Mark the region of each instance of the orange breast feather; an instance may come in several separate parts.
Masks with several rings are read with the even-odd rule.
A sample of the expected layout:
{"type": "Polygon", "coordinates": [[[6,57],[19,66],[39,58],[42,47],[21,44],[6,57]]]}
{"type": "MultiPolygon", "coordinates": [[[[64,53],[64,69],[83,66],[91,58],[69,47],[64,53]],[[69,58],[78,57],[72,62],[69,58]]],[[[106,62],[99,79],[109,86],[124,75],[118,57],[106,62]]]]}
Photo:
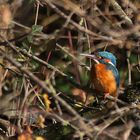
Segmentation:
{"type": "Polygon", "coordinates": [[[108,93],[113,96],[116,96],[117,91],[117,87],[116,83],[115,78],[112,71],[107,69],[106,66],[107,65],[101,64],[96,64],[92,66],[91,71],[91,81],[94,85],[94,86],[98,93],[99,92],[104,94],[108,94],[108,93]]]}

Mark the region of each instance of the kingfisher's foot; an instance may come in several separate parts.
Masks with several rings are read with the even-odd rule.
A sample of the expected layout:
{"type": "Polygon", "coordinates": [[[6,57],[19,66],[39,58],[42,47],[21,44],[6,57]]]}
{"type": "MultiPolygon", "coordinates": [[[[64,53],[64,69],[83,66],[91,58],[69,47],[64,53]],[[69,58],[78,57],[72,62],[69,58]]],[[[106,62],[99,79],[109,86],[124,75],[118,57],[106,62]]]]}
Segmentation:
{"type": "Polygon", "coordinates": [[[104,99],[108,98],[107,97],[108,95],[109,97],[110,93],[104,93],[104,99]]]}

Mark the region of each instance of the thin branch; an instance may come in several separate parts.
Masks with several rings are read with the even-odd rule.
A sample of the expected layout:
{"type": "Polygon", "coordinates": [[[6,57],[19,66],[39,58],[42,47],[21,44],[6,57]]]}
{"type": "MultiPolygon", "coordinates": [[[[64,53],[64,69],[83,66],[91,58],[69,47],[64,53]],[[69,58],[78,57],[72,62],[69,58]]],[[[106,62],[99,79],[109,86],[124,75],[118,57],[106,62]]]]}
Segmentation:
{"type": "Polygon", "coordinates": [[[20,63],[16,62],[12,57],[5,55],[2,49],[0,47],[0,52],[1,56],[2,56],[11,63],[19,69],[20,71],[29,76],[29,78],[35,82],[41,87],[48,93],[49,93],[64,106],[69,112],[75,116],[80,123],[80,124],[82,127],[82,128],[86,134],[87,135],[91,138],[92,138],[92,135],[89,130],[90,130],[89,126],[87,126],[83,120],[83,118],[69,105],[68,104],[66,101],[61,98],[62,97],[57,96],[55,92],[51,92],[53,91],[49,88],[48,87],[45,82],[42,81],[31,72],[23,67],[20,63]]]}
{"type": "Polygon", "coordinates": [[[127,25],[133,25],[133,24],[132,20],[128,17],[121,7],[116,1],[117,0],[109,0],[109,2],[110,2],[114,9],[122,19],[124,19],[127,25]]]}
{"type": "Polygon", "coordinates": [[[36,12],[35,21],[34,25],[37,25],[38,16],[39,10],[40,2],[37,0],[37,5],[36,12]]]}
{"type": "MultiPolygon", "coordinates": [[[[100,95],[96,93],[95,89],[87,87],[88,86],[83,86],[79,84],[75,81],[73,77],[70,77],[68,76],[57,68],[46,62],[30,53],[25,50],[20,49],[19,47],[17,48],[15,48],[15,46],[3,37],[5,40],[9,45],[6,45],[9,47],[13,50],[18,53],[20,53],[24,54],[24,55],[29,57],[30,58],[31,58],[36,61],[44,65],[45,66],[46,66],[50,69],[54,70],[55,71],[65,78],[67,80],[73,85],[78,88],[83,90],[88,93],[92,93],[92,95],[96,97],[100,96],[100,95]]],[[[124,104],[122,105],[126,104],[126,103],[118,99],[116,100],[117,99],[111,96],[107,96],[108,99],[115,102],[116,101],[119,103],[124,104]]],[[[59,47],[62,49],[63,49],[60,45],[59,47]]],[[[78,61],[76,58],[75,59],[78,61]]]]}
{"type": "Polygon", "coordinates": [[[131,53],[129,49],[127,52],[127,58],[128,70],[128,85],[131,85],[131,67],[130,60],[129,60],[131,53]]]}
{"type": "Polygon", "coordinates": [[[96,95],[96,93],[94,89],[89,88],[85,86],[83,86],[77,83],[73,77],[70,77],[68,76],[57,68],[46,62],[30,53],[25,50],[23,50],[20,48],[19,47],[17,48],[11,43],[3,37],[3,38],[8,45],[6,46],[10,48],[17,53],[21,53],[26,56],[36,61],[45,66],[48,66],[46,67],[55,71],[61,75],[62,76],[73,85],[76,87],[81,89],[87,92],[90,92],[97,97],[99,95],[96,95]]]}
{"type": "MultiPolygon", "coordinates": [[[[71,24],[75,27],[82,32],[86,33],[94,37],[98,37],[104,40],[110,41],[116,43],[120,43],[120,40],[114,39],[112,37],[108,37],[97,34],[81,26],[72,20],[69,21],[70,23],[71,24]]],[[[44,0],[45,3],[49,6],[61,16],[66,19],[68,19],[68,16],[55,6],[52,2],[48,0],[44,0]]],[[[83,16],[85,17],[88,22],[89,20],[91,24],[92,23],[94,22],[91,18],[86,15],[83,16]]],[[[96,22],[96,27],[99,26],[96,22]]],[[[97,27],[100,29],[101,29],[101,27],[97,27]]]]}
{"type": "Polygon", "coordinates": [[[61,50],[67,54],[73,59],[77,61],[81,66],[84,66],[89,72],[90,69],[86,64],[82,62],[76,57],[68,51],[63,47],[57,43],[56,46],[60,48],[61,50]]]}

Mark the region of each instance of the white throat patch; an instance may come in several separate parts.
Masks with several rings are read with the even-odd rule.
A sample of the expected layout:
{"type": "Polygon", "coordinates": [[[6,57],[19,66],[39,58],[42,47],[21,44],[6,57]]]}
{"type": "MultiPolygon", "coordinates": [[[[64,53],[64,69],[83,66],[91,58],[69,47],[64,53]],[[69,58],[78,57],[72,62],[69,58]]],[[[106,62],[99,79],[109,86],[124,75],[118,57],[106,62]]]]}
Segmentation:
{"type": "Polygon", "coordinates": [[[107,62],[110,64],[114,67],[116,66],[110,61],[111,62],[107,62]]]}

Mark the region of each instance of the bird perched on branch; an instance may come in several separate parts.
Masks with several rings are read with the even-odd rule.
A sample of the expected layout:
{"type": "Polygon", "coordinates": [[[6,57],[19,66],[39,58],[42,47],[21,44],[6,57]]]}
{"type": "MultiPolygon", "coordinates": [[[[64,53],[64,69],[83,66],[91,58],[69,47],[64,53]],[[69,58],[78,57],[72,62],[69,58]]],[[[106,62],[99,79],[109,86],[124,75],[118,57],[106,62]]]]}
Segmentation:
{"type": "Polygon", "coordinates": [[[112,53],[105,51],[101,51],[103,52],[99,52],[93,55],[94,54],[81,54],[91,59],[92,60],[92,64],[90,72],[91,73],[90,78],[91,85],[94,85],[95,90],[96,88],[97,93],[101,93],[105,95],[105,96],[110,95],[114,97],[117,97],[117,90],[119,86],[119,75],[118,71],[116,67],[116,58],[112,53]]]}

